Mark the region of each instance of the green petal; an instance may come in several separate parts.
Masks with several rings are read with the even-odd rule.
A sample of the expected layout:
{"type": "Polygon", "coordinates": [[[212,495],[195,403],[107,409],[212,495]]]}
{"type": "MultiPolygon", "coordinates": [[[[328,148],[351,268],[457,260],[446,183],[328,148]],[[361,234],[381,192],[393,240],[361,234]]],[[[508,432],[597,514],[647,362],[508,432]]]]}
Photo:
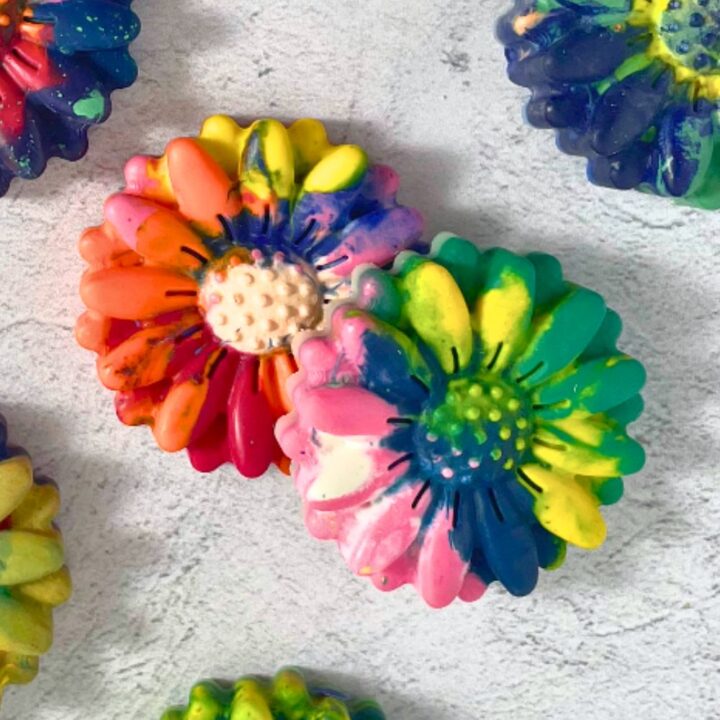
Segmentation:
{"type": "Polygon", "coordinates": [[[299,673],[291,669],[283,669],[276,674],[273,680],[273,698],[283,712],[289,714],[292,710],[296,713],[301,709],[305,710],[310,706],[311,698],[303,678],[299,673]]]}
{"type": "Polygon", "coordinates": [[[599,294],[583,288],[575,287],[547,312],[537,316],[530,331],[530,339],[525,350],[514,365],[513,374],[518,382],[525,382],[528,387],[535,386],[570,363],[584,350],[599,328],[604,318],[606,310],[604,301],[599,294]]]}
{"type": "Polygon", "coordinates": [[[551,424],[545,423],[537,427],[533,440],[533,453],[537,459],[551,466],[573,474],[606,478],[629,474],[639,471],[644,464],[645,456],[642,446],[630,437],[614,423],[595,418],[578,418],[571,415],[568,419],[558,420],[551,424]]]}
{"type": "Polygon", "coordinates": [[[606,414],[608,418],[616,422],[619,426],[624,428],[629,424],[637,420],[642,413],[644,408],[644,401],[640,395],[637,395],[621,405],[608,411],[606,414]]]}
{"type": "Polygon", "coordinates": [[[61,542],[55,538],[19,530],[0,531],[0,585],[9,586],[37,580],[58,570],[62,567],[64,560],[63,548],[61,542]]]}
{"type": "Polygon", "coordinates": [[[472,308],[484,282],[484,270],[486,263],[486,254],[481,253],[475,245],[469,241],[448,233],[443,233],[434,238],[430,254],[434,261],[446,268],[454,278],[465,298],[467,306],[472,308]]]}
{"type": "Polygon", "coordinates": [[[433,350],[445,372],[452,373],[467,366],[472,356],[472,334],[469,312],[463,296],[452,276],[444,267],[431,261],[419,262],[413,261],[409,271],[403,268],[402,286],[405,293],[405,315],[419,336],[433,350]]]}
{"type": "Polygon", "coordinates": [[[611,309],[607,309],[606,315],[600,327],[595,335],[581,355],[579,360],[583,361],[601,357],[613,356],[619,354],[617,350],[617,342],[622,331],[622,322],[618,314],[611,309]]]}
{"type": "Polygon", "coordinates": [[[358,306],[390,324],[397,325],[401,324],[401,318],[403,307],[402,295],[398,287],[398,281],[387,272],[375,267],[363,267],[353,278],[354,290],[353,295],[354,301],[358,306]]]}
{"type": "Polygon", "coordinates": [[[637,394],[644,384],[646,375],[643,366],[637,361],[626,356],[614,356],[590,361],[575,368],[568,373],[556,376],[540,387],[536,389],[533,395],[533,405],[544,406],[536,410],[537,415],[546,420],[565,417],[577,411],[593,414],[604,412],[623,403],[637,394]]]}
{"type": "Polygon", "coordinates": [[[568,287],[563,278],[562,266],[555,256],[543,253],[531,253],[526,256],[535,268],[535,308],[542,308],[560,299],[567,291],[568,287]]]}
{"type": "Polygon", "coordinates": [[[7,594],[0,594],[0,650],[19,654],[36,655],[42,654],[50,648],[52,641],[52,620],[50,611],[45,607],[32,601],[19,599],[7,594]]]}
{"type": "Polygon", "coordinates": [[[535,275],[534,266],[527,259],[502,249],[488,251],[485,285],[477,300],[474,313],[474,323],[479,333],[486,361],[492,365],[492,369],[497,372],[502,371],[520,349],[525,340],[533,312],[533,298],[535,290],[535,275]]]}
{"type": "Polygon", "coordinates": [[[162,720],[222,720],[227,706],[231,703],[233,694],[232,690],[221,688],[216,682],[203,682],[194,686],[191,692],[187,709],[180,709],[170,710],[163,716],[162,720]]]}

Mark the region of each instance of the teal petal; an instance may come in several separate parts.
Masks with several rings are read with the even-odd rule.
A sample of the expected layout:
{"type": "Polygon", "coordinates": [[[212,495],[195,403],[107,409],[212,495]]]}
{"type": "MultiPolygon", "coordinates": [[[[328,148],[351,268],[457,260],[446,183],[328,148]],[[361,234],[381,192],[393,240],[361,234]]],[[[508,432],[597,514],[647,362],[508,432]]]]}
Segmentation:
{"type": "Polygon", "coordinates": [[[447,233],[437,236],[433,242],[431,251],[434,261],[446,268],[453,276],[465,298],[468,307],[472,307],[484,283],[486,259],[487,253],[481,253],[474,244],[467,240],[447,233]]]}

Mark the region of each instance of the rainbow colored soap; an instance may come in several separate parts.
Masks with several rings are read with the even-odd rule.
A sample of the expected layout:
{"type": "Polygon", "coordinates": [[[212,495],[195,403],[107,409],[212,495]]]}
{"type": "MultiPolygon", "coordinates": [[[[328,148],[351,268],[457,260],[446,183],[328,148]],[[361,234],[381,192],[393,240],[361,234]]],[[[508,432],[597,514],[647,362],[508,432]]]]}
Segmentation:
{"type": "Polygon", "coordinates": [[[65,566],[62,538],[52,522],[59,508],[59,495],[54,484],[43,478],[34,478],[30,460],[21,450],[8,448],[6,423],[0,415],[0,699],[7,684],[30,682],[37,674],[40,656],[50,648],[53,632],[52,609],[68,600],[71,590],[70,578],[65,566]]]}
{"type": "Polygon", "coordinates": [[[481,251],[464,239],[444,234],[434,240],[430,254],[401,253],[390,271],[365,266],[355,274],[353,299],[336,307],[325,332],[298,336],[294,349],[300,370],[288,383],[294,411],[276,425],[280,445],[291,459],[293,478],[304,503],[307,528],[317,538],[335,540],[350,569],[387,591],[411,582],[430,606],[442,607],[456,599],[476,601],[496,579],[513,595],[529,594],[537,584],[539,568],[553,569],[563,563],[567,543],[592,550],[602,544],[607,532],[599,506],[616,502],[623,493],[622,476],[642,469],[644,449],[627,435],[626,427],[644,407],[638,393],[646,378],[641,364],[616,350],[621,321],[598,294],[564,280],[558,260],[546,254],[517,255],[502,249],[481,251]]]}
{"type": "Polygon", "coordinates": [[[88,128],[105,120],[111,112],[110,95],[113,90],[129,86],[136,79],[137,69],[126,48],[140,30],[139,20],[130,9],[131,0],[1,0],[0,5],[0,196],[4,195],[14,177],[29,179],[38,177],[44,170],[48,159],[54,156],[76,161],[86,153],[88,128]]]}
{"type": "Polygon", "coordinates": [[[631,188],[676,199],[682,203],[708,209],[720,208],[720,14],[719,0],[518,0],[511,11],[498,24],[498,35],[505,48],[510,80],[533,91],[526,108],[526,119],[535,127],[556,129],[559,149],[588,159],[588,178],[595,184],[621,189],[631,188]]]}
{"type": "Polygon", "coordinates": [[[385,720],[385,716],[377,704],[368,700],[349,700],[335,691],[308,689],[301,674],[294,670],[286,669],[279,671],[271,681],[253,677],[244,677],[232,685],[223,685],[213,681],[200,682],[192,689],[188,706],[170,709],[162,716],[161,720],[224,720],[229,719],[247,720],[385,720]]]}
{"type": "Polygon", "coordinates": [[[78,342],[98,354],[97,370],[104,385],[116,392],[116,411],[124,424],[149,425],[160,448],[171,452],[187,449],[194,468],[205,472],[231,461],[244,476],[258,477],[273,463],[286,470],[287,463],[274,438],[274,421],[290,409],[284,381],[297,369],[289,345],[296,332],[318,326],[326,304],[349,293],[351,272],[360,263],[388,264],[399,251],[416,245],[423,230],[419,212],[397,204],[398,177],[389,167],[371,164],[360,146],[329,144],[323,124],[314,120],[301,120],[288,127],[273,119],[258,120],[245,129],[225,115],[208,118],[198,136],[174,139],[161,157],[135,157],[126,165],[126,189],[106,200],[104,225],[86,231],[81,241],[81,253],[90,265],[81,283],[81,295],[88,309],[77,325],[78,342]]]}

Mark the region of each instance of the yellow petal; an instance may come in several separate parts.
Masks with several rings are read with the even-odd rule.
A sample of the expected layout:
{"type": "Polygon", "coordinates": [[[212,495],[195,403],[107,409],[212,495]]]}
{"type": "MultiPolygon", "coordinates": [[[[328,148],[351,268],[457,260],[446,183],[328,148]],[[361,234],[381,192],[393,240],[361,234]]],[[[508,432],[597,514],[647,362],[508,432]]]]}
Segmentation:
{"type": "Polygon", "coordinates": [[[39,666],[39,661],[37,656],[31,656],[24,654],[5,652],[0,651],[0,699],[2,699],[2,694],[5,687],[9,684],[25,684],[31,682],[37,674],[39,666]]]}
{"type": "Polygon", "coordinates": [[[331,193],[357,186],[367,170],[368,164],[368,157],[360,147],[352,145],[337,146],[326,155],[314,166],[305,179],[302,189],[303,193],[331,193]]]}
{"type": "Polygon", "coordinates": [[[588,549],[598,548],[604,541],[606,536],[606,527],[599,509],[599,501],[583,484],[575,480],[572,475],[556,472],[536,464],[528,464],[518,469],[518,481],[535,496],[534,513],[542,526],[548,531],[574,545],[588,549]]]}
{"type": "Polygon", "coordinates": [[[51,484],[34,485],[21,503],[12,514],[12,525],[15,529],[47,531],[51,529],[52,523],[59,509],[60,499],[57,488],[51,484]]]}
{"type": "Polygon", "coordinates": [[[0,533],[0,586],[10,586],[37,580],[60,569],[64,561],[63,547],[59,537],[54,537],[21,530],[7,530],[0,533]]]}
{"type": "Polygon", "coordinates": [[[31,462],[26,456],[21,455],[6,459],[0,462],[0,520],[8,516],[17,508],[32,486],[33,480],[33,474],[31,462]]]}
{"type": "Polygon", "coordinates": [[[305,118],[297,121],[287,129],[294,149],[295,159],[295,172],[297,178],[303,178],[333,147],[328,141],[326,130],[323,124],[319,120],[305,118]]]}
{"type": "Polygon", "coordinates": [[[49,608],[33,601],[0,594],[0,650],[20,654],[39,655],[45,652],[50,648],[52,641],[52,617],[49,608]]]}
{"type": "Polygon", "coordinates": [[[72,585],[68,569],[64,567],[59,570],[39,580],[32,582],[23,584],[17,587],[18,594],[43,604],[54,607],[67,602],[72,592],[72,585]]]}

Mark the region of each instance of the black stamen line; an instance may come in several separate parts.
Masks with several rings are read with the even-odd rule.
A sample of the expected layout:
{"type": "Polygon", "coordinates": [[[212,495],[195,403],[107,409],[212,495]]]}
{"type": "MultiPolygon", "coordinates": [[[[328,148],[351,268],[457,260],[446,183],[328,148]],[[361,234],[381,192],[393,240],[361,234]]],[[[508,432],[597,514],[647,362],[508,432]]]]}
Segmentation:
{"type": "Polygon", "coordinates": [[[327,263],[315,266],[316,271],[320,272],[329,269],[331,269],[343,263],[348,259],[348,255],[343,255],[327,263]]]}
{"type": "Polygon", "coordinates": [[[227,218],[220,214],[219,213],[216,217],[218,221],[222,226],[225,237],[225,239],[232,243],[234,242],[233,231],[230,222],[227,218]]]}
{"type": "Polygon", "coordinates": [[[411,418],[397,417],[389,417],[386,422],[393,425],[412,425],[415,421],[411,418]]]}
{"type": "Polygon", "coordinates": [[[526,380],[533,375],[539,371],[544,365],[544,361],[540,361],[536,366],[526,373],[516,378],[515,382],[519,384],[526,380]]]}
{"type": "Polygon", "coordinates": [[[270,208],[267,204],[264,209],[264,214],[262,232],[262,236],[266,236],[269,229],[270,223],[270,208]]]}
{"type": "Polygon", "coordinates": [[[414,457],[414,453],[408,453],[398,458],[388,465],[387,469],[388,471],[393,469],[402,463],[410,460],[414,457]]]}
{"type": "Polygon", "coordinates": [[[430,390],[428,386],[416,375],[411,375],[409,378],[419,386],[428,394],[430,393],[430,390]]]}
{"type": "Polygon", "coordinates": [[[167,297],[194,297],[197,295],[197,291],[189,290],[170,290],[163,293],[167,297]]]}
{"type": "Polygon", "coordinates": [[[428,479],[423,485],[415,497],[410,508],[415,509],[430,486],[432,484],[428,479]]]}
{"type": "Polygon", "coordinates": [[[317,220],[312,219],[305,228],[302,232],[293,242],[294,244],[298,245],[304,241],[310,234],[313,230],[317,224],[317,220]]]}
{"type": "Polygon", "coordinates": [[[543,489],[532,480],[522,468],[518,468],[517,473],[527,485],[529,485],[533,490],[539,494],[543,492],[543,489]]]}
{"type": "Polygon", "coordinates": [[[488,496],[490,500],[491,505],[495,514],[497,518],[500,522],[504,522],[504,516],[499,506],[494,490],[490,487],[488,490],[488,496]]]}
{"type": "Polygon", "coordinates": [[[208,260],[206,257],[197,251],[189,247],[183,245],[180,249],[181,252],[189,255],[193,257],[199,261],[203,265],[207,264],[208,260]]]}
{"type": "Polygon", "coordinates": [[[458,350],[454,345],[451,349],[452,358],[453,362],[453,375],[459,372],[460,367],[458,350]]]}
{"type": "Polygon", "coordinates": [[[228,351],[227,348],[223,348],[219,353],[215,360],[214,360],[207,373],[208,380],[212,379],[213,376],[221,363],[227,355],[228,351]]]}
{"type": "Polygon", "coordinates": [[[457,490],[454,495],[453,508],[453,515],[452,526],[454,530],[457,526],[459,514],[460,494],[457,490]]]}
{"type": "Polygon", "coordinates": [[[549,449],[560,451],[566,451],[567,449],[565,445],[561,444],[552,443],[545,440],[541,438],[535,436],[533,438],[533,442],[549,449]]]}
{"type": "Polygon", "coordinates": [[[571,403],[568,399],[564,400],[557,401],[553,403],[537,404],[532,404],[532,409],[535,411],[539,411],[551,409],[555,408],[562,409],[569,407],[571,403]]]}
{"type": "Polygon", "coordinates": [[[204,324],[200,323],[188,328],[177,335],[174,339],[175,343],[179,343],[187,339],[198,332],[202,331],[204,324]]]}
{"type": "Polygon", "coordinates": [[[491,360],[487,366],[487,370],[492,370],[496,364],[498,360],[504,344],[503,342],[500,342],[497,347],[495,352],[491,360]]]}

